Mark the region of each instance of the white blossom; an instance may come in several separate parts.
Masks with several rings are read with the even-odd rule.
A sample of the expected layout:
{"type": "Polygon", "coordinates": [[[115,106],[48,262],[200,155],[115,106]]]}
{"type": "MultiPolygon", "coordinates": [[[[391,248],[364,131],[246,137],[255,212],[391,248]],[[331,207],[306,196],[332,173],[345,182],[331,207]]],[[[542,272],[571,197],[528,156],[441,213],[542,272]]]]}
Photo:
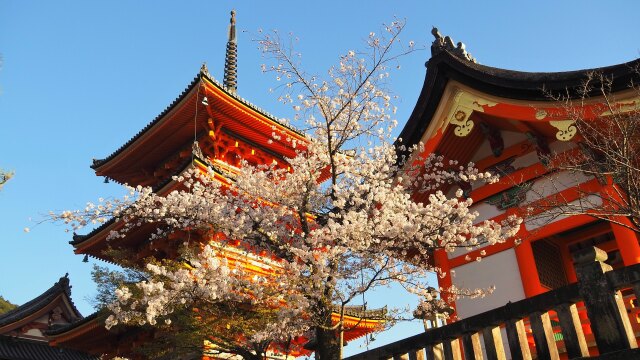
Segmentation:
{"type": "MultiPolygon", "coordinates": [[[[309,76],[293,67],[296,62],[284,48],[276,33],[264,36],[259,43],[278,65],[266,69],[276,74],[276,79],[291,78],[289,92],[280,97],[283,102],[295,102],[294,108],[306,122],[307,135],[304,141],[294,140],[274,128],[269,142],[287,143],[297,151],[297,157],[286,159],[287,167],[275,164],[253,166],[244,161],[234,171],[231,183],[225,184],[198,170],[189,171],[177,178],[186,188],[161,196],[146,187],[129,188],[128,199],[100,201],[100,208],[90,203],[84,210],[63,212],[53,217],[76,229],[94,221],[104,222],[114,215],[124,226],[110,236],[113,240],[144,224],[160,225],[151,240],[165,237],[177,231],[198,233],[207,239],[200,250],[183,253],[184,266],[168,266],[159,261],[146,264],[149,280],[118,289],[106,327],[120,324],[170,324],[172,312],[203,301],[212,304],[228,302],[267,308],[279,307],[278,319],[256,332],[251,340],[284,339],[327,324],[323,313],[331,309],[332,304],[348,304],[373,288],[396,282],[424,300],[419,311],[422,315],[444,306],[438,291],[430,287],[426,279],[430,271],[445,276],[430,259],[435,249],[451,252],[460,247],[471,248],[502,242],[516,234],[521,221],[513,216],[501,223],[486,221],[473,225],[478,214],[471,209],[472,200],[463,198],[463,190],[457,190],[453,199],[445,195],[447,189],[462,182],[495,182],[497,177],[478,171],[472,164],[461,166],[433,154],[411,164],[405,160],[423,152],[422,144],[404,150],[410,155],[398,157],[399,141],[394,146],[391,133],[395,128],[393,98],[387,90],[388,64],[397,58],[392,47],[405,24],[395,21],[387,27],[387,38],[370,35],[366,43],[371,52],[385,56],[361,58],[352,50],[324,77],[309,76]],[[416,194],[426,194],[424,202],[416,201],[416,194]]],[[[457,296],[481,296],[484,291],[451,289],[442,290],[457,296]]]]}

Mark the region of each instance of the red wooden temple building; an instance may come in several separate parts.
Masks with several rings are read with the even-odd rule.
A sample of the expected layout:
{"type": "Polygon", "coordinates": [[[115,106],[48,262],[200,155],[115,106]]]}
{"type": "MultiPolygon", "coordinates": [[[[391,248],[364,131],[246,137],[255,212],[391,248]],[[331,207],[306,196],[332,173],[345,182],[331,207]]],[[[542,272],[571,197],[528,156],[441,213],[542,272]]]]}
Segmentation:
{"type": "MultiPolygon", "coordinates": [[[[431,48],[432,56],[426,65],[426,78],[416,105],[400,136],[405,146],[424,143],[424,152],[411,160],[420,161],[420,156],[436,154],[463,164],[474,162],[479,169],[499,174],[502,179],[496,184],[472,183],[463,188],[465,195],[473,199],[473,209],[479,213],[478,222],[490,219],[499,221],[513,214],[526,218],[517,237],[506,242],[469,250],[461,249],[448,253],[443,250],[435,251],[435,263],[447,273],[440,281],[441,287],[480,288],[496,287],[494,294],[481,299],[461,299],[451,302],[459,320],[575,282],[577,278],[571,255],[582,248],[597,246],[608,253],[608,263],[615,268],[640,263],[640,249],[637,232],[619,224],[631,225],[628,219],[621,217],[614,219],[620,224],[599,220],[589,215],[555,216],[552,209],[536,205],[552,203],[551,199],[560,197],[571,204],[585,199],[587,204],[600,204],[612,187],[596,178],[557,170],[554,166],[555,159],[576,156],[581,150],[582,137],[568,112],[580,106],[581,95],[577,90],[594,73],[614,81],[608,98],[619,111],[636,111],[640,106],[640,93],[630,85],[640,80],[640,60],[602,68],[554,73],[537,73],[506,70],[478,64],[461,43],[456,46],[450,38],[442,36],[434,27],[435,40],[431,48]],[[575,100],[575,105],[554,100],[549,94],[564,94],[575,100]],[[532,212],[536,215],[551,215],[524,217],[532,212]]],[[[607,115],[600,110],[605,99],[599,91],[601,84],[596,82],[584,106],[585,122],[607,115]]],[[[633,326],[640,335],[640,326],[636,320],[633,326]]],[[[417,200],[424,199],[425,194],[415,194],[417,200]]],[[[635,303],[628,302],[627,306],[632,309],[635,303]]],[[[450,194],[459,188],[455,185],[450,194]]]]}
{"type": "MultiPolygon", "coordinates": [[[[424,153],[415,155],[412,161],[421,161],[420,156],[434,153],[462,163],[474,162],[479,169],[501,174],[501,181],[494,184],[468,184],[463,190],[474,202],[474,208],[480,215],[477,221],[503,219],[512,214],[521,215],[546,199],[561,196],[571,203],[588,193],[593,204],[611,189],[597,178],[582,177],[554,170],[554,156],[571,156],[581,150],[581,137],[565,106],[550,98],[548,94],[561,92],[578,99],[576,90],[591,73],[597,72],[613,80],[612,95],[631,112],[640,108],[639,92],[629,88],[630,83],[639,81],[640,60],[597,69],[552,73],[535,73],[506,70],[478,64],[463,48],[434,30],[435,37],[423,87],[413,112],[400,135],[405,146],[424,143],[424,153]],[[554,173],[557,182],[552,182],[547,175],[554,173]]],[[[97,175],[122,184],[152,186],[158,194],[167,194],[179,185],[173,178],[191,168],[212,169],[220,181],[227,181],[242,159],[255,164],[272,164],[288,167],[287,159],[296,154],[290,142],[274,140],[272,133],[295,139],[304,145],[304,135],[237,95],[235,25],[231,22],[223,84],[216,82],[205,66],[175,101],[137,134],[112,154],[92,165],[97,175]]],[[[571,255],[581,249],[595,245],[607,251],[613,268],[640,263],[640,247],[637,234],[626,227],[585,215],[551,217],[543,221],[537,216],[526,220],[516,238],[503,243],[470,250],[460,249],[450,253],[435,251],[434,262],[446,272],[439,285],[472,288],[496,286],[494,294],[481,299],[451,301],[457,318],[462,319],[575,282],[576,276],[571,255]]],[[[108,331],[104,328],[104,315],[97,313],[85,318],[69,318],[69,324],[47,332],[51,345],[95,354],[128,355],[132,347],[145,340],[145,334],[133,328],[108,331]]],[[[125,238],[111,240],[110,247],[130,249],[140,260],[151,255],[160,258],[175,257],[178,241],[171,237],[158,241],[148,242],[153,225],[137,228],[125,238]]],[[[85,235],[74,236],[72,243],[76,253],[108,261],[113,260],[106,254],[108,234],[123,224],[111,221],[85,235]]],[[[371,318],[344,336],[347,341],[367,334],[381,326],[376,314],[370,312],[371,318]]],[[[594,92],[587,102],[587,107],[597,108],[605,99],[594,92]]],[[[245,254],[230,247],[225,255],[242,260],[245,254]]],[[[354,325],[365,312],[357,310],[350,319],[354,325]]],[[[260,266],[247,261],[247,267],[255,266],[258,272],[260,266]]],[[[628,219],[618,218],[619,223],[629,224],[628,219]]],[[[638,320],[632,326],[640,334],[638,320]]],[[[419,201],[426,195],[414,194],[419,201]]]]}
{"type": "MultiPolygon", "coordinates": [[[[286,160],[296,155],[291,139],[298,143],[297,150],[304,149],[305,136],[295,129],[282,123],[278,119],[239,96],[237,92],[235,15],[232,11],[225,61],[224,83],[220,83],[213,78],[205,65],[182,93],[159,115],[126,143],[106,158],[94,161],[92,167],[98,176],[123,184],[149,186],[158,194],[167,194],[181,186],[175,179],[189,169],[212,170],[216,180],[228,183],[242,160],[254,165],[275,163],[284,168],[290,166],[286,160]]],[[[51,345],[74,349],[97,355],[136,357],[132,349],[150,336],[139,329],[129,327],[107,331],[104,324],[105,314],[99,312],[51,333],[51,345]]],[[[107,241],[108,234],[124,225],[120,222],[112,220],[85,235],[75,235],[71,242],[76,253],[110,262],[115,260],[104,251],[108,248],[126,249],[136,257],[135,262],[151,256],[159,259],[176,257],[181,234],[173,234],[161,240],[149,241],[150,234],[155,230],[153,225],[142,226],[128,233],[126,237],[107,241]]],[[[366,310],[355,307],[346,310],[346,327],[351,329],[345,333],[345,342],[378,330],[383,323],[384,310],[366,310]]],[[[268,271],[269,260],[236,248],[228,247],[220,255],[243,264],[249,270],[259,272],[268,271]]]]}

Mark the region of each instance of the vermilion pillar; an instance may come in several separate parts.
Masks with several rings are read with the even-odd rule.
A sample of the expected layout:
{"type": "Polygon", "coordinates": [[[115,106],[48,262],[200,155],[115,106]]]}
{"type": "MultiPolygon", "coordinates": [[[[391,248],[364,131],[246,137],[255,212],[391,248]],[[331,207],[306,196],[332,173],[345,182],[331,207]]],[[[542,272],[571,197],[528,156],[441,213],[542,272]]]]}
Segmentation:
{"type": "MultiPolygon", "coordinates": [[[[628,218],[621,216],[613,217],[613,221],[620,223],[618,224],[611,222],[612,230],[619,250],[623,260],[623,264],[627,266],[640,263],[640,247],[638,244],[638,237],[636,232],[624,226],[634,227],[628,218]]],[[[604,208],[611,207],[615,208],[615,201],[623,202],[618,193],[614,188],[613,181],[610,177],[609,180],[608,178],[609,184],[605,186],[601,189],[604,208]],[[610,200],[614,200],[612,205],[610,200]]]]}
{"type": "MultiPolygon", "coordinates": [[[[616,241],[616,243],[622,257],[623,263],[626,266],[632,265],[640,263],[640,246],[638,243],[638,237],[636,232],[622,225],[611,223],[612,230],[616,241]]],[[[614,220],[628,226],[632,226],[631,222],[625,217],[619,217],[614,220]]]]}
{"type": "Polygon", "coordinates": [[[519,245],[514,248],[517,261],[520,273],[525,296],[528,298],[537,295],[546,291],[542,286],[540,282],[531,244],[528,240],[523,240],[519,245]]]}

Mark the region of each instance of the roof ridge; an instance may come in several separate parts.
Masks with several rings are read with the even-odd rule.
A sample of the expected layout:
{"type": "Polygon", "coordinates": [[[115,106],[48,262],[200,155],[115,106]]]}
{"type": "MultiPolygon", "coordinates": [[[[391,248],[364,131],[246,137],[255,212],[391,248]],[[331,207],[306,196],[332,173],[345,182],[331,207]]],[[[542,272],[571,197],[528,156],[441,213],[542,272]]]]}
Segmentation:
{"type": "MultiPolygon", "coordinates": [[[[408,154],[405,149],[417,144],[432,120],[450,81],[454,81],[476,92],[503,99],[532,102],[553,102],[549,97],[548,93],[556,93],[574,99],[581,97],[580,87],[591,73],[599,73],[614,80],[610,90],[614,92],[628,89],[630,84],[640,82],[640,58],[619,64],[587,69],[555,72],[529,72],[503,69],[475,63],[464,59],[445,48],[433,55],[426,63],[426,75],[416,103],[395,144],[399,155],[408,154]]],[[[598,96],[599,84],[594,82],[594,90],[588,96],[598,96]]]]}
{"type": "Polygon", "coordinates": [[[235,93],[229,88],[221,83],[212,76],[209,73],[204,65],[192,81],[182,92],[179,96],[175,99],[158,115],[154,119],[138,132],[124,144],[111,154],[102,159],[93,159],[91,167],[94,170],[114,158],[132,144],[146,132],[163,118],[180,102],[188,95],[203,78],[219,88],[226,94],[270,120],[283,127],[303,137],[306,137],[302,131],[291,125],[285,123],[272,114],[252,103],[235,93]]]}
{"type": "Polygon", "coordinates": [[[443,36],[436,27],[433,27],[431,32],[435,39],[431,46],[431,51],[432,57],[443,51],[447,51],[459,58],[473,63],[477,63],[477,60],[471,54],[466,51],[466,46],[463,42],[459,42],[455,46],[453,39],[449,36],[443,36]]]}
{"type": "Polygon", "coordinates": [[[264,109],[252,103],[246,99],[231,91],[232,90],[216,79],[207,71],[201,73],[208,80],[225,92],[225,93],[264,116],[282,126],[306,138],[305,134],[294,126],[283,122],[274,115],[270,113],[264,109]]]}
{"type": "Polygon", "coordinates": [[[630,70],[637,70],[640,66],[640,57],[620,63],[610,65],[585,68],[573,70],[559,71],[531,71],[503,68],[479,63],[466,60],[459,55],[454,49],[444,48],[432,55],[426,63],[427,67],[431,63],[450,62],[446,60],[455,60],[457,64],[484,73],[490,73],[494,76],[499,75],[506,76],[525,77],[529,77],[533,75],[539,76],[546,75],[569,77],[572,75],[577,75],[586,74],[592,72],[609,72],[623,68],[630,70]]]}
{"type": "Polygon", "coordinates": [[[93,159],[92,164],[90,167],[95,170],[97,168],[112,159],[120,153],[126,148],[134,142],[162,118],[178,103],[183,100],[190,91],[192,91],[195,85],[199,83],[201,78],[202,72],[200,72],[192,81],[182,92],[179,96],[175,99],[158,115],[149,123],[144,127],[140,130],[131,138],[124,144],[111,154],[105,158],[101,159],[93,159]]]}
{"type": "Polygon", "coordinates": [[[69,281],[68,272],[49,288],[42,293],[31,300],[1,315],[0,316],[0,327],[19,320],[36,312],[46,306],[52,299],[61,294],[65,294],[69,299],[70,304],[77,317],[82,318],[82,315],[76,307],[71,298],[71,287],[69,281]]]}

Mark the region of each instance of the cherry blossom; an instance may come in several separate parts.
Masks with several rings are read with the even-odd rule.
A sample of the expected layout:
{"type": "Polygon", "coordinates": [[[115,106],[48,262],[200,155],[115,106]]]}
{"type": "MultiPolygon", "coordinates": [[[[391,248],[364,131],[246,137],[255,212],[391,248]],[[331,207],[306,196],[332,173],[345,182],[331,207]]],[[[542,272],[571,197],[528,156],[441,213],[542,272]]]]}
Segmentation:
{"type": "MultiPolygon", "coordinates": [[[[340,347],[334,333],[348,330],[342,322],[332,323],[331,313],[362,299],[362,295],[377,287],[396,283],[422,300],[416,313],[422,316],[446,307],[439,294],[425,279],[430,272],[441,273],[431,259],[435,249],[451,252],[460,247],[471,248],[504,241],[516,234],[521,220],[512,217],[501,223],[486,221],[473,225],[479,214],[471,209],[472,200],[464,198],[461,189],[452,198],[445,195],[460,182],[495,182],[496,176],[478,171],[472,164],[463,166],[434,155],[423,156],[421,145],[406,149],[391,134],[398,122],[393,118],[395,97],[388,91],[389,70],[395,67],[398,57],[414,51],[414,43],[410,41],[410,48],[399,49],[399,37],[404,26],[403,21],[394,21],[384,27],[383,35],[369,34],[364,51],[349,50],[325,76],[309,74],[301,70],[297,54],[288,48],[277,33],[264,33],[258,41],[267,58],[276,65],[262,67],[285,83],[279,99],[293,106],[306,135],[305,144],[296,144],[297,156],[287,160],[291,170],[274,165],[252,166],[244,161],[230,177],[232,182],[223,184],[208,173],[194,168],[173,178],[185,187],[162,196],[145,187],[129,188],[129,197],[89,204],[84,209],[53,214],[53,218],[68,224],[74,229],[116,218],[125,226],[110,235],[112,239],[124,237],[134,228],[150,223],[159,225],[149,240],[161,239],[174,232],[187,231],[210,241],[184,244],[180,259],[149,261],[143,269],[149,280],[121,287],[109,309],[112,313],[106,324],[108,328],[122,323],[153,326],[170,325],[174,312],[187,308],[228,303],[243,304],[259,309],[278,309],[277,316],[246,336],[249,342],[282,342],[305,333],[318,341],[317,359],[339,359],[340,347]],[[427,201],[417,202],[414,195],[428,193],[427,201]]],[[[450,288],[441,290],[459,296],[483,296],[484,290],[450,288]]],[[[271,141],[291,142],[295,141],[274,130],[271,141]]]]}

